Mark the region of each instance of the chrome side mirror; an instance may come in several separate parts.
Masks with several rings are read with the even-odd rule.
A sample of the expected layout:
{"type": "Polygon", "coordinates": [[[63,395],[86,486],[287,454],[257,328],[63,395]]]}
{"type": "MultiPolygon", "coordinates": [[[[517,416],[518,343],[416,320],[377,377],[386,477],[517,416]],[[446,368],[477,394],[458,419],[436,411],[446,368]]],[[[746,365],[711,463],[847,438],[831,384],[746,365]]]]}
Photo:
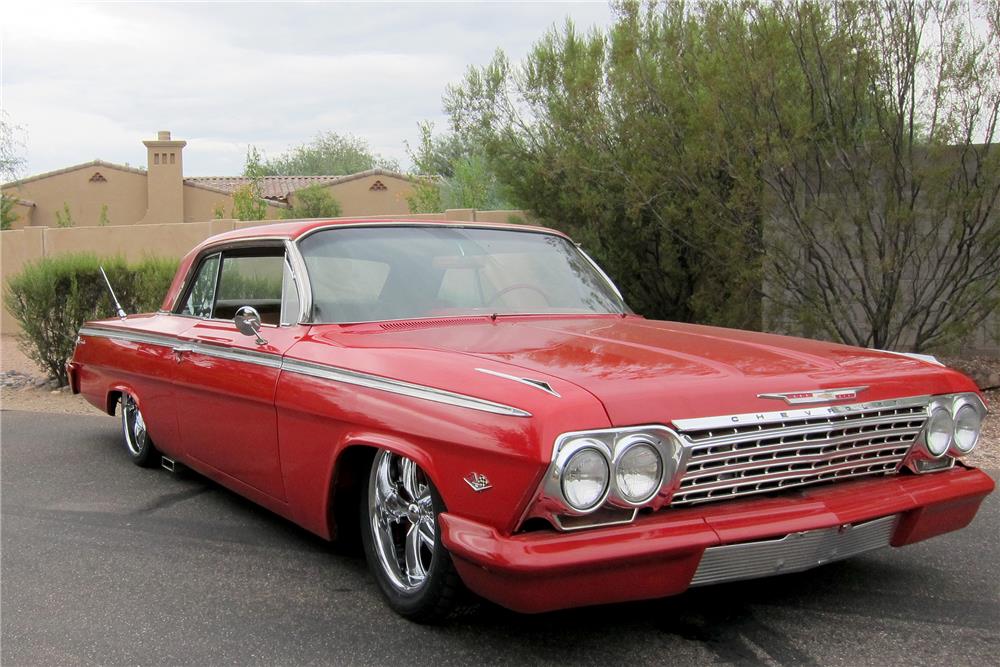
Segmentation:
{"type": "Polygon", "coordinates": [[[261,319],[257,310],[250,306],[244,306],[238,309],[234,317],[234,324],[241,333],[247,336],[255,337],[256,344],[261,345],[267,344],[267,341],[260,336],[259,332],[261,328],[261,319]]]}

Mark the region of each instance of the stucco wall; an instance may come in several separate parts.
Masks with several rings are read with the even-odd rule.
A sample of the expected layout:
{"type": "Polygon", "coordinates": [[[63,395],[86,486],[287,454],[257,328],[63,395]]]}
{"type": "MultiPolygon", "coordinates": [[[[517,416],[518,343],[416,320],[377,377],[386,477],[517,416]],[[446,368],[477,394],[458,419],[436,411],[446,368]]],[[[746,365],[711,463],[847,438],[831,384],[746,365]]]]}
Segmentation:
{"type": "MultiPolygon", "coordinates": [[[[185,184],[183,189],[184,203],[184,222],[190,222],[208,220],[216,218],[216,209],[221,205],[224,217],[232,216],[233,201],[230,195],[209,190],[201,187],[185,184]]],[[[269,205],[266,210],[265,219],[270,220],[280,219],[283,208],[269,205]]]]}
{"type": "MultiPolygon", "coordinates": [[[[121,256],[130,261],[135,261],[150,255],[179,258],[200,242],[211,236],[238,228],[244,228],[282,221],[273,219],[262,221],[209,220],[208,221],[167,224],[150,224],[126,226],[56,228],[46,227],[31,227],[24,229],[0,232],[0,277],[5,285],[8,278],[20,272],[27,263],[43,258],[73,253],[90,253],[100,256],[121,256]]],[[[482,212],[469,209],[461,209],[435,214],[413,215],[409,214],[368,216],[395,219],[440,220],[483,220],[489,222],[507,222],[509,213],[515,213],[526,217],[524,212],[498,212],[504,214],[502,220],[495,220],[495,212],[482,212]]],[[[13,334],[19,331],[18,323],[3,307],[0,317],[0,333],[13,334]]]]}
{"type": "Polygon", "coordinates": [[[409,213],[409,207],[406,198],[412,194],[412,185],[408,180],[384,175],[374,175],[359,178],[329,186],[327,190],[341,205],[341,215],[347,217],[385,215],[405,215],[409,213]],[[376,181],[380,181],[387,189],[371,190],[376,181]]]}
{"type": "Polygon", "coordinates": [[[11,224],[10,229],[22,229],[32,225],[33,216],[35,208],[34,204],[24,203],[17,201],[13,207],[13,212],[16,218],[11,224]]]}
{"type": "Polygon", "coordinates": [[[69,205],[74,226],[98,225],[103,205],[107,205],[107,214],[110,225],[133,225],[146,214],[146,174],[122,170],[106,165],[90,165],[82,168],[61,172],[3,188],[3,194],[35,202],[30,224],[36,226],[56,226],[56,211],[62,211],[64,202],[69,205]],[[91,180],[98,173],[104,180],[91,180]]]}

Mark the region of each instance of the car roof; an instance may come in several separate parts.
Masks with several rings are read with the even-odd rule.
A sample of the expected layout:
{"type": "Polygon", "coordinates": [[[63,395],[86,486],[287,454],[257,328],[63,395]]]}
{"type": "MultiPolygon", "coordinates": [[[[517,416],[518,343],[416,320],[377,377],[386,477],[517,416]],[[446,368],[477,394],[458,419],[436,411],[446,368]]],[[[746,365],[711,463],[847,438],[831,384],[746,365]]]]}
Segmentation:
{"type": "Polygon", "coordinates": [[[235,242],[262,240],[296,240],[317,229],[334,228],[341,226],[373,226],[414,225],[425,226],[444,225],[540,232],[558,235],[568,239],[564,233],[549,228],[507,223],[495,223],[441,220],[427,220],[414,217],[401,219],[379,218],[355,218],[294,220],[246,227],[212,236],[198,244],[182,258],[170,288],[164,298],[162,306],[163,311],[172,309],[184,286],[184,281],[198,257],[204,253],[211,252],[213,248],[235,242]]]}
{"type": "Polygon", "coordinates": [[[565,236],[562,232],[545,227],[508,223],[493,223],[469,221],[445,220],[370,218],[342,218],[328,220],[306,219],[251,226],[215,235],[200,244],[199,248],[220,243],[258,238],[265,239],[286,239],[295,240],[315,230],[323,228],[334,228],[340,226],[379,226],[406,225],[432,226],[440,225],[510,229],[525,231],[545,232],[565,236]]]}

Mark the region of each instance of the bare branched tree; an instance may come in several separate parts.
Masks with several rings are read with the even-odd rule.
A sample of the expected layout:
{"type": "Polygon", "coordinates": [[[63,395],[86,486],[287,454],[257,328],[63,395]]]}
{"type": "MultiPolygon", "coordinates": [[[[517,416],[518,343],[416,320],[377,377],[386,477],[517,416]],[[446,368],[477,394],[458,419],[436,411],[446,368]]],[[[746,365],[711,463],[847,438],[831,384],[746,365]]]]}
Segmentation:
{"type": "Polygon", "coordinates": [[[796,329],[868,347],[921,350],[953,344],[982,324],[1000,306],[1000,146],[995,143],[1000,102],[1000,48],[997,0],[981,6],[944,0],[914,1],[874,0],[861,4],[844,2],[827,8],[797,4],[784,5],[779,14],[798,57],[807,106],[785,104],[761,88],[757,106],[774,160],[764,178],[774,202],[766,225],[768,268],[765,285],[775,318],[796,329]]]}
{"type": "Polygon", "coordinates": [[[12,181],[18,178],[26,162],[23,156],[24,143],[21,137],[23,129],[11,121],[7,112],[3,109],[0,113],[0,182],[12,181]]]}

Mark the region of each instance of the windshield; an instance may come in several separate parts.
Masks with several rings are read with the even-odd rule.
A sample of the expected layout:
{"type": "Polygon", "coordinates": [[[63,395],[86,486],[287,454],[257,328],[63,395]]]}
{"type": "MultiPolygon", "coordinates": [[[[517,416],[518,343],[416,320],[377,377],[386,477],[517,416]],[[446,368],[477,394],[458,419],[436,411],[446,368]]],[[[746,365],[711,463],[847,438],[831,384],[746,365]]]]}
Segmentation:
{"type": "Polygon", "coordinates": [[[560,236],[526,231],[435,226],[383,226],[323,230],[306,237],[299,244],[309,275],[313,300],[312,321],[319,323],[341,323],[483,314],[621,313],[625,307],[611,286],[574,245],[560,236]]]}

